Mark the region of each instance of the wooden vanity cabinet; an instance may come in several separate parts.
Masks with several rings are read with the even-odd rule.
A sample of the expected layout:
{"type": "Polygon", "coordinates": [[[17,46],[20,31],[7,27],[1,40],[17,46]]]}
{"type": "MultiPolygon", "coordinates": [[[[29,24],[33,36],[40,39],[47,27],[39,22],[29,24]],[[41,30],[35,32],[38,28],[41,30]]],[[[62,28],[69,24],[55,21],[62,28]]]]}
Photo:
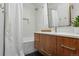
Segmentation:
{"type": "Polygon", "coordinates": [[[39,50],[38,51],[42,53],[43,55],[47,55],[52,56],[50,55],[54,56],[52,55],[63,56],[79,56],[79,39],[78,38],[74,38],[61,36],[56,35],[58,36],[53,35],[41,34],[35,33],[34,37],[35,35],[35,48],[39,50]]]}

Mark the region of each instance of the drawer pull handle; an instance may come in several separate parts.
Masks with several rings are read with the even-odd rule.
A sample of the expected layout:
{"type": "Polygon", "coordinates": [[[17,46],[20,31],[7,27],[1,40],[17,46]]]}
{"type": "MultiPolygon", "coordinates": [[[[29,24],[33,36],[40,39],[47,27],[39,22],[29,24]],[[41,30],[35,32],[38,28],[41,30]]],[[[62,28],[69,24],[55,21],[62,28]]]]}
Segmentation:
{"type": "Polygon", "coordinates": [[[62,44],[61,43],[61,47],[66,48],[70,50],[74,50],[72,51],[76,50],[76,48],[72,48],[64,45],[62,44]]]}

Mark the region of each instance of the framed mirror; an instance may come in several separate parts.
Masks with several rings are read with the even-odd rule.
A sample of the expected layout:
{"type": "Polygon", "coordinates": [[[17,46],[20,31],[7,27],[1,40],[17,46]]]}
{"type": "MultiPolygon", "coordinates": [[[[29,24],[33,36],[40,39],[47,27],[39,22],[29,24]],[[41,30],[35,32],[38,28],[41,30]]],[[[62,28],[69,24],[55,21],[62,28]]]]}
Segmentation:
{"type": "Polygon", "coordinates": [[[71,16],[70,12],[71,14],[70,8],[70,4],[66,3],[49,3],[47,4],[48,16],[48,20],[49,26],[50,28],[56,26],[70,26],[71,24],[71,16]]]}

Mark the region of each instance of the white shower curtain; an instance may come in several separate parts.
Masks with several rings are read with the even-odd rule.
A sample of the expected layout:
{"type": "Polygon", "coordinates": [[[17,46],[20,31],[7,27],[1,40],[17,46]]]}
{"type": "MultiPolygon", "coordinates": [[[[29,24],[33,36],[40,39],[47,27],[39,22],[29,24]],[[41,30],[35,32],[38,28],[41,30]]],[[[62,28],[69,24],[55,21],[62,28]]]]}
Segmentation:
{"type": "Polygon", "coordinates": [[[22,18],[23,12],[22,8],[23,10],[23,5],[20,3],[9,3],[7,4],[6,5],[6,29],[5,42],[5,55],[8,56],[23,56],[24,54],[23,55],[22,44],[22,20],[23,16],[22,18]]]}

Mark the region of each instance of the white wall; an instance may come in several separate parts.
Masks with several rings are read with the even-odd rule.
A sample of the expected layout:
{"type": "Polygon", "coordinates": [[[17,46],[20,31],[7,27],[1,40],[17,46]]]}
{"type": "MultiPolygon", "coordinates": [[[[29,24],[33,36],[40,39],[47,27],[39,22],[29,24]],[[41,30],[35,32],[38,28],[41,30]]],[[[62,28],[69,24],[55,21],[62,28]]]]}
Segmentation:
{"type": "Polygon", "coordinates": [[[23,18],[30,19],[27,21],[28,20],[23,20],[23,37],[28,37],[31,36],[29,37],[33,36],[35,29],[35,6],[34,8],[33,4],[29,3],[25,3],[24,5],[23,3],[23,18]]]}
{"type": "Polygon", "coordinates": [[[36,16],[35,14],[36,18],[36,25],[37,23],[36,28],[38,32],[42,27],[44,23],[43,22],[43,9],[42,11],[43,7],[42,5],[44,4],[40,3],[42,4],[37,4],[36,6],[37,10],[36,11],[36,16]]]}
{"type": "Polygon", "coordinates": [[[48,17],[47,8],[47,4],[45,3],[40,3],[35,5],[37,9],[36,12],[36,16],[35,14],[36,18],[35,16],[36,20],[36,27],[37,31],[38,31],[43,28],[48,28],[48,17]]]}
{"type": "Polygon", "coordinates": [[[22,4],[24,5],[23,13],[23,15],[24,13],[23,18],[26,18],[26,20],[24,20],[23,21],[23,37],[26,37],[33,36],[33,35],[35,31],[39,31],[41,28],[48,27],[48,19],[47,8],[47,4],[45,3],[24,3],[26,4],[22,4]],[[30,20],[28,21],[27,21],[28,18],[30,20]]]}
{"type": "Polygon", "coordinates": [[[74,33],[74,27],[70,26],[65,26],[67,27],[57,27],[57,32],[66,33],[74,33]]]}

